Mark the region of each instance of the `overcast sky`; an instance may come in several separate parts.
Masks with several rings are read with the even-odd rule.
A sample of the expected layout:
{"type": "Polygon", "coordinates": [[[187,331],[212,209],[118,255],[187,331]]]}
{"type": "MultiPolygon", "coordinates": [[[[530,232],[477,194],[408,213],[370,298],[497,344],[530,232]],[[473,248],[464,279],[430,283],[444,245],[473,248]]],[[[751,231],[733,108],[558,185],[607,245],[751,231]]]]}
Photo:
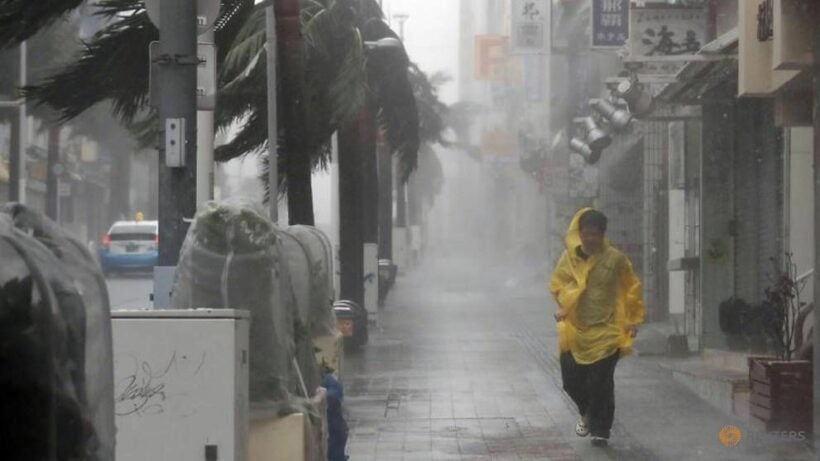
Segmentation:
{"type": "Polygon", "coordinates": [[[382,0],[384,13],[392,23],[392,27],[398,34],[399,30],[398,22],[391,17],[401,12],[410,15],[405,24],[405,44],[411,59],[418,64],[423,71],[430,74],[443,70],[453,78],[452,82],[441,88],[440,96],[445,103],[456,103],[457,91],[455,81],[457,81],[459,9],[460,0],[382,0]]]}

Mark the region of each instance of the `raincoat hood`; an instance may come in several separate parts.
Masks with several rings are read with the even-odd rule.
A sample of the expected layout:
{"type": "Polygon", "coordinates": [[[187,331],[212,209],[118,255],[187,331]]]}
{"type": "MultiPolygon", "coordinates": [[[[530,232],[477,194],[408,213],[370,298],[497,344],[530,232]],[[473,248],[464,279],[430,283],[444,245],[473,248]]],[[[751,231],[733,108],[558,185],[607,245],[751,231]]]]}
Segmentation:
{"type": "MultiPolygon", "coordinates": [[[[573,251],[578,247],[582,245],[580,234],[580,219],[586,212],[594,210],[593,208],[585,207],[576,212],[569,225],[564,238],[565,248],[569,251],[573,251]]],[[[609,248],[609,241],[605,237],[603,244],[603,249],[609,248]]]]}

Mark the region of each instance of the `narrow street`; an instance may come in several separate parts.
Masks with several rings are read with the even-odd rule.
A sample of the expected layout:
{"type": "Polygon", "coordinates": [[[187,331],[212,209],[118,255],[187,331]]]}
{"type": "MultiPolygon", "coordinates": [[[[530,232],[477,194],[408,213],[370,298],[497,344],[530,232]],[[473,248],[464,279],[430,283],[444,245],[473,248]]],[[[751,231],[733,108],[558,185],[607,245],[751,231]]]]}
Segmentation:
{"type": "Polygon", "coordinates": [[[151,300],[151,296],[153,289],[153,279],[151,274],[139,273],[125,274],[110,275],[106,277],[106,283],[108,287],[110,301],[112,310],[139,309],[153,309],[153,303],[151,300]]]}
{"type": "Polygon", "coordinates": [[[735,447],[725,447],[717,436],[723,426],[734,425],[749,434],[748,424],[714,409],[680,384],[658,365],[666,358],[632,356],[620,362],[616,371],[616,419],[609,448],[596,448],[573,432],[577,418],[572,403],[561,389],[552,306],[542,280],[544,268],[488,265],[475,260],[451,258],[422,265],[410,274],[401,276],[380,315],[380,324],[370,337],[370,343],[358,352],[348,353],[344,370],[345,404],[350,431],[347,450],[352,461],[420,460],[587,460],[610,459],[639,460],[749,460],[814,459],[801,442],[778,442],[744,439],[735,447]]]}

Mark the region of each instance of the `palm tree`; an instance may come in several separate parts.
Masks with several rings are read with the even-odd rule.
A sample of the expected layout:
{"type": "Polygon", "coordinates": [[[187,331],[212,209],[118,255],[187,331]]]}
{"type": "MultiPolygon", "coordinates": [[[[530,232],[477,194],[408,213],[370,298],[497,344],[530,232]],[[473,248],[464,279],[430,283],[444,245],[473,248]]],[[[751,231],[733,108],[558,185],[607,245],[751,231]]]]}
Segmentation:
{"type": "MultiPolygon", "coordinates": [[[[368,90],[363,45],[363,25],[372,36],[389,29],[381,20],[381,12],[374,0],[302,0],[301,5],[301,27],[304,37],[304,79],[291,77],[294,66],[282,67],[280,84],[285,95],[304,92],[304,103],[287,107],[280,107],[279,111],[304,110],[306,123],[294,123],[302,117],[280,117],[280,168],[286,172],[282,188],[299,184],[305,192],[288,195],[302,205],[291,207],[291,213],[296,219],[312,222],[308,175],[311,169],[327,160],[330,135],[358,111],[368,90]],[[381,27],[373,22],[378,17],[381,27]]],[[[145,120],[148,103],[148,43],[158,38],[158,32],[150,22],[140,0],[105,0],[99,3],[100,14],[112,22],[89,42],[78,60],[40,85],[28,89],[27,96],[58,109],[63,120],[68,120],[101,101],[111,98],[115,115],[128,124],[145,120]]],[[[224,1],[217,31],[220,99],[216,115],[218,127],[224,127],[239,120],[244,123],[238,135],[227,144],[216,148],[216,161],[225,161],[252,153],[260,153],[267,142],[264,59],[264,11],[254,7],[252,0],[224,1]]],[[[409,172],[415,161],[412,114],[408,122],[402,112],[388,113],[384,118],[391,143],[409,172]]],[[[286,57],[297,54],[291,49],[279,54],[286,57]]]]}
{"type": "MultiPolygon", "coordinates": [[[[77,34],[76,26],[69,20],[59,17],[48,22],[46,26],[34,35],[28,35],[28,55],[37,57],[37,59],[29,59],[26,67],[27,79],[37,82],[67,62],[79,44],[74,39],[77,34]]],[[[58,199],[56,166],[61,160],[60,136],[63,129],[62,123],[57,120],[53,111],[46,107],[38,106],[29,109],[31,114],[44,122],[44,129],[48,134],[46,181],[46,214],[53,219],[57,219],[58,199]]],[[[10,70],[0,81],[0,85],[12,93],[16,93],[17,79],[20,64],[19,53],[8,50],[4,54],[0,65],[10,70]]],[[[15,125],[18,121],[13,114],[17,109],[13,109],[0,114],[0,119],[11,120],[15,125]]],[[[19,126],[13,126],[13,136],[18,137],[19,126]]],[[[19,140],[14,140],[15,148],[19,148],[19,140]]]]}

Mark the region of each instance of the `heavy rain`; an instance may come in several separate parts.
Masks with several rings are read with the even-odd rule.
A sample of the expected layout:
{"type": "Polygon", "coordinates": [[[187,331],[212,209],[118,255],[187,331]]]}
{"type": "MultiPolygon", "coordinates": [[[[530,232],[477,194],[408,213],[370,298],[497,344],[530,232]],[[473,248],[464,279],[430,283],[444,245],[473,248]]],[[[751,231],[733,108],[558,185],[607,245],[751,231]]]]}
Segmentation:
{"type": "Polygon", "coordinates": [[[794,0],[0,0],[0,353],[4,460],[176,461],[601,460],[816,460],[820,410],[820,354],[815,354],[813,300],[820,295],[816,230],[820,222],[820,141],[820,1],[794,0]]]}

